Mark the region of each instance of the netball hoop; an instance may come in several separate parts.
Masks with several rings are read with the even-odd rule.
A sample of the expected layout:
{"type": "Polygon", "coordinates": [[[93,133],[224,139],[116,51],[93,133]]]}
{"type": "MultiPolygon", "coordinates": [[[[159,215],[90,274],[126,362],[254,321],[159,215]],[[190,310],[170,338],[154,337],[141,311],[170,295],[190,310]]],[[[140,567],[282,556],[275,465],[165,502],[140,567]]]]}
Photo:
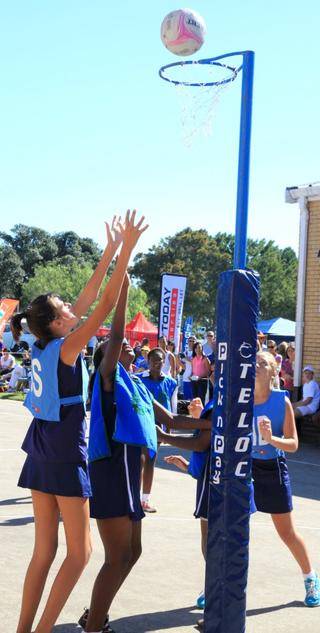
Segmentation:
{"type": "MultiPolygon", "coordinates": [[[[250,503],[251,493],[251,453],[254,386],[258,307],[259,281],[257,274],[246,269],[246,254],[251,126],[254,56],[253,51],[241,51],[195,62],[187,60],[163,66],[159,72],[161,78],[189,91],[207,90],[213,111],[215,93],[233,82],[241,70],[242,74],[240,130],[234,261],[234,269],[220,274],[217,298],[217,339],[215,363],[214,402],[212,428],[208,519],[208,538],[206,572],[204,626],[204,633],[245,633],[246,621],[246,591],[248,568],[250,503]],[[235,68],[222,60],[242,55],[242,64],[235,68]],[[223,72],[222,77],[206,77],[202,73],[213,71],[223,72]],[[191,74],[197,72],[199,78],[180,76],[186,70],[191,74]]],[[[194,108],[195,128],[197,130],[198,105],[194,108]]]]}
{"type": "Polygon", "coordinates": [[[212,132],[213,120],[221,94],[236,78],[241,66],[239,68],[218,61],[220,57],[195,60],[183,60],[166,65],[160,68],[159,73],[160,77],[171,84],[175,89],[180,104],[182,128],[182,137],[186,146],[190,146],[195,138],[200,135],[209,136],[212,132]]]}

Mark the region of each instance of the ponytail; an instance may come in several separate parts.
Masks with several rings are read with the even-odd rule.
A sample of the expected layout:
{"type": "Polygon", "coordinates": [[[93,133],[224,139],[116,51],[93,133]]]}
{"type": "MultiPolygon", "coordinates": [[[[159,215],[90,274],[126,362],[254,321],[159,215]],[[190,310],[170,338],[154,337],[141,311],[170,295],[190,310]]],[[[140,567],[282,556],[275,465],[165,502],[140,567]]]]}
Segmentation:
{"type": "Polygon", "coordinates": [[[25,312],[21,312],[16,314],[11,318],[10,325],[11,331],[13,335],[13,338],[16,342],[19,341],[21,335],[23,330],[22,328],[21,321],[27,317],[27,313],[25,312]]]}

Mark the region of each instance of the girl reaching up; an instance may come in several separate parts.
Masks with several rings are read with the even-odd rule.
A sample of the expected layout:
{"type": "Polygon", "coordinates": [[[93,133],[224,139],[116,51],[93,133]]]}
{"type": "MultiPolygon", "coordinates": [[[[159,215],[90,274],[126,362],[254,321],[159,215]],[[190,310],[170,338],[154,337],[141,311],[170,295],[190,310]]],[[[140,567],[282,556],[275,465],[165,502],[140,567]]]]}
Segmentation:
{"type": "Polygon", "coordinates": [[[67,550],[66,556],[55,578],[43,612],[34,633],[50,633],[63,607],[89,558],[91,551],[89,527],[89,500],[91,490],[86,462],[85,425],[85,407],[88,376],[81,357],[81,350],[116,304],[130,256],[141,234],[147,227],[143,225],[143,217],[135,226],[135,212],[128,211],[124,224],[114,218],[111,232],[107,224],[108,243],[101,260],[87,285],[73,307],[51,292],[35,298],[25,311],[14,316],[11,325],[14,336],[17,340],[21,332],[21,319],[26,319],[29,329],[37,338],[32,350],[32,386],[24,404],[34,416],[22,446],[27,455],[19,480],[18,486],[31,489],[35,524],[35,541],[33,554],[25,578],[20,616],[16,633],[30,633],[48,574],[57,550],[59,519],[61,515],[65,531],[67,550]],[[80,317],[85,313],[96,298],[107,268],[121,243],[121,250],[113,273],[100,298],[98,305],[84,323],[77,328],[80,317]]]}

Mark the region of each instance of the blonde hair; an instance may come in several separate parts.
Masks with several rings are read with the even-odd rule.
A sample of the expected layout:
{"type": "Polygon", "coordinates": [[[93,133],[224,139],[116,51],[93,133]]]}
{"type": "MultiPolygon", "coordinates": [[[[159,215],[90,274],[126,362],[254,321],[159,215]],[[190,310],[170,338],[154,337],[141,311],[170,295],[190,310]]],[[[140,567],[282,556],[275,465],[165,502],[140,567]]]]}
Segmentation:
{"type": "Polygon", "coordinates": [[[272,386],[274,386],[275,380],[277,378],[278,374],[278,365],[276,361],[274,356],[269,352],[265,351],[258,351],[256,356],[264,358],[268,363],[271,367],[272,371],[272,375],[271,380],[272,386]]]}

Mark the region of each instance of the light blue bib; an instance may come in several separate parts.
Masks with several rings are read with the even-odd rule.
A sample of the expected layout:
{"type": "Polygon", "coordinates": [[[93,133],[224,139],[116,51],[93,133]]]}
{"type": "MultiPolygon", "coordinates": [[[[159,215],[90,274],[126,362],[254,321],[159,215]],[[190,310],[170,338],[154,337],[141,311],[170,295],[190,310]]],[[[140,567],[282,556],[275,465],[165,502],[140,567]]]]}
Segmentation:
{"type": "Polygon", "coordinates": [[[60,409],[61,405],[69,405],[81,403],[85,404],[87,399],[88,383],[88,373],[83,359],[81,363],[82,371],[82,394],[72,396],[64,398],[60,398],[59,392],[58,375],[58,366],[60,355],[60,351],[64,338],[57,338],[49,342],[44,349],[40,349],[37,345],[33,344],[31,355],[32,360],[31,365],[31,388],[25,399],[24,404],[34,417],[50,422],[60,422],[60,409]]]}
{"type": "Polygon", "coordinates": [[[283,451],[270,445],[264,440],[262,438],[259,428],[259,419],[265,416],[271,420],[272,426],[272,434],[279,437],[283,437],[283,429],[285,418],[285,397],[288,395],[286,391],[278,390],[272,390],[268,399],[265,403],[254,405],[253,414],[254,414],[253,423],[253,442],[252,457],[255,459],[260,459],[264,460],[269,459],[274,459],[285,454],[283,451]]]}

